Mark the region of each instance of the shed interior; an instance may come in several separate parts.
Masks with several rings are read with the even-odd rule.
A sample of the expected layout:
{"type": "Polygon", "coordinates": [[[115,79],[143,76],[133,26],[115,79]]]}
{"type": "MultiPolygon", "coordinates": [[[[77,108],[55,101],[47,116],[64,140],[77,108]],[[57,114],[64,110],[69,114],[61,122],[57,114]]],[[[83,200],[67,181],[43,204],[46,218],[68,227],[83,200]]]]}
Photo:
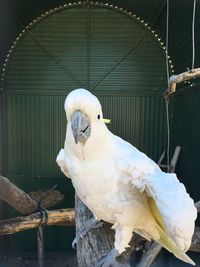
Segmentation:
{"type": "MultiPolygon", "coordinates": [[[[0,99],[0,173],[8,177],[17,185],[27,192],[44,188],[50,188],[58,183],[58,190],[65,194],[65,200],[59,207],[74,207],[74,192],[70,181],[61,174],[55,162],[56,155],[64,143],[66,122],[63,106],[65,97],[71,90],[81,87],[87,88],[99,97],[102,104],[105,116],[111,119],[110,129],[143,151],[156,161],[167,146],[166,108],[163,93],[167,86],[165,54],[166,24],[166,1],[152,0],[126,0],[94,2],[90,1],[84,2],[54,1],[46,0],[42,1],[8,0],[0,3],[0,26],[1,45],[0,63],[2,72],[0,99]]],[[[176,93],[169,98],[170,132],[170,153],[178,144],[182,148],[176,171],[179,178],[186,186],[188,191],[195,201],[199,200],[199,178],[200,116],[199,103],[200,99],[199,78],[179,85],[176,93]]],[[[193,2],[189,0],[180,1],[174,0],[170,2],[169,17],[169,57],[170,74],[186,71],[192,65],[192,22],[193,2]]],[[[37,249],[35,230],[25,232],[0,238],[0,255],[35,253],[37,249]]],[[[63,227],[45,228],[45,251],[51,253],[72,253],[71,245],[75,229],[63,227]]],[[[200,15],[200,4],[197,0],[195,27],[195,68],[200,65],[199,21],[200,15]]],[[[19,214],[0,201],[0,218],[14,217],[19,214]]]]}

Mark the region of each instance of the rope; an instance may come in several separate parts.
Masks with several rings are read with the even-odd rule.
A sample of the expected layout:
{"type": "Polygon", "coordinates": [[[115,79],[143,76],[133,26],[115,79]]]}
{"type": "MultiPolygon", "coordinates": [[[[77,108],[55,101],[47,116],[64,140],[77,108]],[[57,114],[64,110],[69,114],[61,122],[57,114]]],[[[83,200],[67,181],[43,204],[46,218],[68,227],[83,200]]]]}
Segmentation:
{"type": "Polygon", "coordinates": [[[169,31],[169,0],[167,0],[167,12],[166,17],[167,15],[166,20],[166,48],[165,52],[166,58],[166,68],[167,76],[168,88],[169,86],[169,68],[168,53],[168,45],[169,33],[168,35],[169,31]]]}
{"type": "MultiPolygon", "coordinates": [[[[169,112],[169,98],[167,97],[165,97],[166,114],[167,132],[167,172],[169,172],[170,164],[170,130],[169,112]]],[[[169,0],[167,0],[167,4],[166,25],[166,48],[165,52],[166,58],[166,71],[167,77],[168,89],[169,87],[169,67],[168,54],[168,50],[169,28],[169,0]]]]}
{"type": "Polygon", "coordinates": [[[195,18],[196,4],[196,0],[194,0],[193,8],[193,12],[192,25],[192,67],[190,68],[194,69],[195,55],[195,18]]]}
{"type": "Polygon", "coordinates": [[[166,108],[166,115],[167,131],[167,172],[171,171],[170,170],[170,156],[169,158],[170,154],[170,128],[169,113],[169,102],[166,98],[165,100],[166,108]]]}

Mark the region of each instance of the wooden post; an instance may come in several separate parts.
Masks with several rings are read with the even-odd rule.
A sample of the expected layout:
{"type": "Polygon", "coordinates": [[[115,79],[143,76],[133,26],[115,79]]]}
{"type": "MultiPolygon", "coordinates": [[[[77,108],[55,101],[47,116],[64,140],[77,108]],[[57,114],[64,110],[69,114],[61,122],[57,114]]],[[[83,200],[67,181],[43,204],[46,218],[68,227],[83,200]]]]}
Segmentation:
{"type": "Polygon", "coordinates": [[[41,226],[39,226],[37,230],[37,240],[38,256],[38,263],[39,267],[44,267],[44,236],[43,227],[41,226]]]}
{"type": "MultiPolygon", "coordinates": [[[[99,260],[104,256],[112,249],[114,240],[114,231],[109,228],[112,226],[106,223],[102,227],[94,229],[93,229],[88,233],[86,235],[83,239],[78,242],[77,247],[77,254],[78,266],[81,267],[91,267],[96,266],[99,260]]],[[[92,213],[89,210],[81,201],[78,197],[79,196],[75,195],[75,199],[76,221],[76,233],[77,233],[84,227],[85,223],[89,218],[93,217],[92,213]]]]}

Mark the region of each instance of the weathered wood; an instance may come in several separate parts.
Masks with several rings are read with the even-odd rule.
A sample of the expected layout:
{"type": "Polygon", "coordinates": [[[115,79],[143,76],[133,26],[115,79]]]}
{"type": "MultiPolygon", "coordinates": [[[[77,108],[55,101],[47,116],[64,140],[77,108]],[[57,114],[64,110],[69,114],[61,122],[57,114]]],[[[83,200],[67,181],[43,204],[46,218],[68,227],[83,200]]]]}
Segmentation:
{"type": "Polygon", "coordinates": [[[178,75],[172,75],[170,78],[170,88],[172,87],[174,83],[176,83],[174,84],[180,83],[184,81],[191,80],[189,79],[200,77],[200,68],[196,68],[196,69],[189,70],[178,75]]]}
{"type": "MultiPolygon", "coordinates": [[[[99,259],[110,251],[112,247],[113,241],[113,235],[114,237],[113,231],[107,232],[104,226],[101,228],[93,229],[81,240],[77,243],[77,254],[78,266],[80,267],[84,267],[88,266],[89,267],[96,266],[99,259]]],[[[93,217],[92,213],[89,210],[81,201],[75,193],[75,199],[76,221],[76,233],[79,233],[81,229],[82,229],[89,218],[93,217]]]]}
{"type": "Polygon", "coordinates": [[[170,162],[170,165],[169,166],[165,164],[162,164],[162,162],[164,159],[166,152],[166,151],[163,152],[160,158],[157,163],[158,164],[160,168],[170,170],[167,172],[174,173],[175,173],[175,170],[179,156],[181,151],[181,147],[179,146],[177,146],[174,151],[174,153],[170,162]]]}
{"type": "Polygon", "coordinates": [[[7,178],[0,175],[0,199],[1,199],[6,202],[11,206],[24,215],[28,215],[36,211],[38,207],[38,204],[42,198],[41,205],[45,208],[49,208],[53,207],[57,205],[63,200],[64,196],[59,191],[55,190],[40,190],[27,193],[26,193],[14,184],[7,178]]]}
{"type": "Polygon", "coordinates": [[[0,199],[1,199],[6,202],[22,214],[27,215],[32,213],[36,210],[38,205],[37,202],[33,199],[27,194],[22,190],[15,185],[6,178],[0,175],[0,199]]]}
{"type": "Polygon", "coordinates": [[[176,75],[172,75],[169,80],[169,86],[168,86],[169,88],[165,91],[164,96],[168,96],[170,94],[175,92],[176,90],[176,84],[179,83],[189,80],[193,78],[195,78],[200,77],[200,68],[196,68],[196,69],[189,70],[180,74],[176,75]]]}
{"type": "Polygon", "coordinates": [[[200,213],[200,201],[199,201],[195,203],[195,207],[196,207],[198,212],[200,213]]]}
{"type": "MultiPolygon", "coordinates": [[[[0,235],[4,235],[13,234],[22,231],[39,227],[41,224],[41,216],[40,212],[36,212],[36,213],[23,217],[18,217],[10,219],[2,220],[0,222],[0,235]]],[[[48,216],[46,225],[50,226],[53,225],[71,226],[75,225],[75,210],[73,209],[57,209],[59,210],[47,211],[48,216]]]]}
{"type": "Polygon", "coordinates": [[[151,265],[159,253],[162,248],[162,246],[156,242],[152,242],[152,243],[145,254],[145,256],[141,258],[141,260],[137,265],[137,267],[147,267],[151,266],[151,265]]]}
{"type": "MultiPolygon", "coordinates": [[[[96,266],[99,260],[104,256],[108,254],[113,247],[114,239],[114,232],[111,228],[111,225],[107,223],[104,223],[103,227],[93,229],[89,232],[86,235],[83,239],[78,242],[77,247],[77,258],[79,267],[92,267],[96,266]]],[[[93,217],[92,213],[89,210],[81,201],[76,194],[75,198],[76,220],[76,234],[84,227],[85,223],[89,218],[93,217]]],[[[114,267],[122,266],[124,267],[128,267],[131,265],[127,262],[125,263],[119,263],[119,265],[114,267]]]]}
{"type": "Polygon", "coordinates": [[[192,236],[192,241],[191,246],[189,250],[192,251],[196,252],[200,252],[200,227],[196,227],[195,230],[193,237],[192,236]]]}
{"type": "Polygon", "coordinates": [[[43,228],[41,225],[39,228],[38,226],[37,235],[37,251],[38,253],[37,252],[38,256],[38,267],[44,267],[44,233],[43,228]]]}
{"type": "Polygon", "coordinates": [[[170,163],[170,171],[168,172],[173,173],[175,173],[176,165],[177,165],[177,161],[178,161],[181,150],[181,147],[179,146],[178,145],[175,149],[175,150],[170,163]]]}

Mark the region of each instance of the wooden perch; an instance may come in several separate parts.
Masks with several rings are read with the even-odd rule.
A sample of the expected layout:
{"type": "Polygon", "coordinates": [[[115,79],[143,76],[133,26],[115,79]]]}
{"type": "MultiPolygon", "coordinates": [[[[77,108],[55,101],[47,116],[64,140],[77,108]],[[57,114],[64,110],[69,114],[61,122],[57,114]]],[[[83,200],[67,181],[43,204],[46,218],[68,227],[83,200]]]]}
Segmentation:
{"type": "Polygon", "coordinates": [[[192,241],[191,246],[189,250],[192,251],[196,252],[200,252],[200,227],[196,227],[195,230],[193,237],[192,236],[192,241]]]}
{"type": "Polygon", "coordinates": [[[200,68],[196,68],[196,69],[189,70],[178,75],[173,75],[170,77],[169,84],[169,88],[165,91],[164,95],[166,96],[170,94],[175,92],[176,90],[176,84],[179,83],[183,82],[184,81],[191,80],[189,79],[200,77],[200,68]]]}
{"type": "MultiPolygon", "coordinates": [[[[109,253],[112,248],[114,240],[114,231],[109,228],[112,226],[107,223],[103,223],[103,227],[93,229],[82,239],[78,242],[76,247],[77,249],[77,254],[78,266],[81,267],[92,266],[96,266],[99,260],[108,253],[109,253]]],[[[75,193],[75,198],[76,220],[76,232],[78,232],[82,229],[89,218],[93,217],[92,213],[91,212],[82,202],[75,193]]]]}
{"type": "Polygon", "coordinates": [[[32,213],[37,209],[38,205],[38,203],[27,194],[11,182],[6,178],[0,175],[0,199],[1,199],[6,202],[22,214],[27,215],[32,213]]]}
{"type": "Polygon", "coordinates": [[[196,207],[198,212],[200,213],[200,201],[199,201],[195,203],[195,207],[196,207]]]}
{"type": "Polygon", "coordinates": [[[177,83],[175,84],[180,83],[184,81],[189,80],[193,78],[200,77],[200,68],[196,68],[196,69],[189,70],[178,75],[172,75],[170,78],[170,84],[177,83]]]}
{"type": "MultiPolygon", "coordinates": [[[[24,216],[4,220],[0,221],[0,235],[4,235],[13,234],[22,231],[39,227],[41,224],[41,216],[40,212],[37,212],[30,215],[24,217],[24,216]]],[[[48,216],[46,225],[50,226],[54,225],[67,226],[71,226],[75,225],[75,210],[73,209],[57,209],[59,210],[47,211],[48,216]]]]}
{"type": "MultiPolygon", "coordinates": [[[[39,227],[41,223],[41,213],[37,212],[27,216],[22,216],[10,219],[2,220],[0,222],[0,236],[3,235],[7,235],[12,234],[23,231],[39,227]]],[[[72,207],[71,209],[60,209],[51,211],[47,211],[48,215],[47,225],[50,226],[54,225],[65,226],[74,226],[75,224],[75,211],[72,207]]],[[[200,228],[196,226],[195,231],[192,239],[192,243],[190,249],[192,251],[200,252],[200,228]]],[[[151,249],[151,245],[147,253],[148,253],[149,257],[150,257],[154,256],[151,254],[156,252],[158,248],[155,248],[155,244],[154,244],[151,249]]],[[[102,229],[98,229],[101,233],[102,236],[102,229]]],[[[113,235],[111,238],[112,242],[113,240],[113,235]]],[[[95,231],[96,233],[96,228],[95,231]]],[[[158,245],[157,243],[155,242],[158,245]]]]}
{"type": "Polygon", "coordinates": [[[145,256],[142,256],[141,260],[137,265],[136,267],[145,267],[143,266],[147,267],[151,266],[151,265],[159,253],[162,248],[162,246],[156,242],[154,240],[150,246],[147,251],[144,255],[145,256]]]}
{"type": "Polygon", "coordinates": [[[162,164],[162,160],[163,161],[165,157],[166,151],[163,152],[159,160],[158,159],[158,163],[156,164],[160,165],[158,166],[164,169],[166,169],[169,171],[167,172],[174,173],[175,173],[175,171],[178,159],[181,151],[181,147],[180,146],[176,146],[174,153],[170,162],[170,165],[169,166],[165,164],[162,164]]]}

